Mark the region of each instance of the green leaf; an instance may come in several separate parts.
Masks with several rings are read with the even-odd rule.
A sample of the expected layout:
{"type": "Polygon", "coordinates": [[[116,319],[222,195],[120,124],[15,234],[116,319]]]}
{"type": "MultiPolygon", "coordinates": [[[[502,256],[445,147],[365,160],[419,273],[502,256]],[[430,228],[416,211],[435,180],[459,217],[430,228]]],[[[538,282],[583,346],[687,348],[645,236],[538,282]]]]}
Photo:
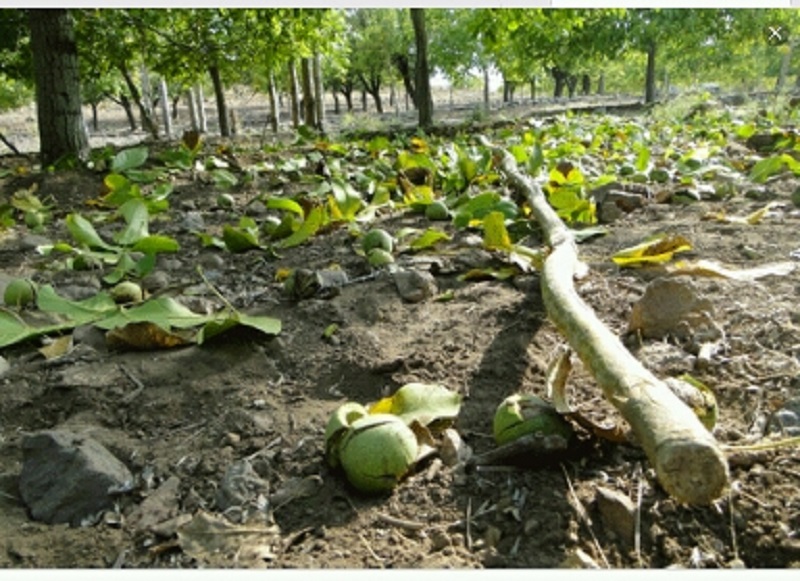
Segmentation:
{"type": "Polygon", "coordinates": [[[73,238],[81,244],[93,249],[116,250],[119,249],[105,242],[96,231],[91,223],[79,214],[73,213],[67,216],[65,221],[68,229],[73,238]]]}
{"type": "Polygon", "coordinates": [[[418,237],[411,242],[410,248],[416,251],[426,249],[431,247],[441,240],[449,240],[452,238],[446,233],[436,229],[430,228],[425,231],[418,237]]]}
{"type": "Polygon", "coordinates": [[[216,186],[221,189],[230,189],[237,185],[239,179],[232,173],[225,169],[216,169],[210,172],[216,186]]]}
{"type": "Polygon", "coordinates": [[[155,254],[163,252],[177,252],[180,248],[178,241],[171,237],[163,235],[150,235],[138,240],[131,249],[149,254],[155,254]]]}
{"type": "Polygon", "coordinates": [[[296,214],[300,217],[304,217],[304,211],[301,205],[294,200],[288,198],[275,197],[267,199],[266,206],[269,209],[284,210],[292,212],[296,214]]]}
{"type": "Polygon", "coordinates": [[[116,154],[112,161],[111,168],[113,172],[122,172],[137,168],[144,164],[148,156],[148,147],[141,146],[123,150],[116,154]]]}
{"type": "Polygon", "coordinates": [[[295,232],[286,238],[281,240],[276,244],[280,248],[288,248],[296,246],[303,243],[315,234],[324,223],[326,217],[323,208],[318,206],[312,209],[307,218],[295,232]]]}
{"type": "Polygon", "coordinates": [[[642,144],[638,144],[638,152],[635,164],[636,169],[641,172],[644,172],[648,168],[651,156],[651,151],[646,145],[642,144]]]}
{"type": "Polygon", "coordinates": [[[258,240],[256,233],[248,229],[238,228],[227,224],[223,226],[223,240],[225,245],[229,251],[236,253],[244,252],[252,249],[261,247],[258,240]]]}
{"type": "Polygon", "coordinates": [[[122,245],[129,246],[148,236],[149,216],[147,208],[143,201],[136,199],[131,199],[123,204],[118,210],[119,214],[123,216],[127,224],[126,228],[118,232],[114,237],[116,242],[122,245]]]}
{"type": "Polygon", "coordinates": [[[438,420],[453,420],[458,416],[462,399],[461,395],[437,384],[409,383],[399,388],[391,397],[385,398],[368,406],[369,414],[376,414],[387,413],[399,416],[407,425],[416,422],[426,426],[438,420]]]}
{"type": "Polygon", "coordinates": [[[771,177],[780,173],[784,170],[784,161],[781,155],[764,158],[756,163],[752,168],[749,175],[749,178],[756,183],[764,183],[771,177]]]}

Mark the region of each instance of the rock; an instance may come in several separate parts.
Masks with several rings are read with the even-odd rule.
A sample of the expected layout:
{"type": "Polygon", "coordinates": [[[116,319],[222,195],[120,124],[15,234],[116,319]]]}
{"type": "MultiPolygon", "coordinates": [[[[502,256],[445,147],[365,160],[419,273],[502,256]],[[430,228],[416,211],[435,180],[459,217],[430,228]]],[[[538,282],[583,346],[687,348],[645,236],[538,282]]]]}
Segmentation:
{"type": "Polygon", "coordinates": [[[633,306],[628,328],[628,332],[639,332],[644,338],[662,338],[668,335],[673,335],[679,338],[689,338],[700,332],[708,339],[709,335],[706,331],[721,333],[712,318],[714,307],[710,300],[700,295],[692,281],[687,279],[659,277],[649,284],[640,300],[633,306]]]}
{"type": "Polygon", "coordinates": [[[596,493],[596,500],[601,516],[604,527],[618,536],[626,546],[633,547],[634,541],[636,507],[628,496],[617,491],[603,487],[598,487],[596,493]]]}
{"type": "Polygon", "coordinates": [[[770,433],[780,433],[788,437],[800,436],[800,398],[793,398],[784,403],[783,407],[776,411],[771,415],[767,424],[767,431],[770,433]]]}
{"type": "Polygon", "coordinates": [[[399,270],[393,273],[393,277],[399,294],[403,300],[414,303],[420,302],[433,296],[437,293],[438,289],[435,279],[428,271],[408,270],[399,270]]]}
{"type": "Polygon", "coordinates": [[[11,366],[8,361],[8,360],[1,356],[0,357],[0,378],[1,378],[10,370],[11,366]]]}
{"type": "Polygon", "coordinates": [[[269,482],[263,479],[256,473],[248,459],[242,459],[229,466],[218,488],[215,501],[218,510],[225,511],[233,507],[241,507],[258,501],[258,496],[262,495],[265,499],[270,489],[269,482]]]}
{"type": "Polygon", "coordinates": [[[601,568],[593,558],[578,547],[573,553],[569,554],[565,560],[560,564],[560,568],[565,569],[599,569],[601,568]]]}
{"type": "Polygon", "coordinates": [[[33,519],[51,524],[68,523],[73,526],[79,526],[94,522],[103,512],[113,507],[115,495],[130,490],[133,485],[133,477],[128,468],[97,441],[68,431],[55,430],[39,432],[24,437],[22,441],[23,465],[19,483],[21,497],[30,510],[33,519]]]}
{"type": "Polygon", "coordinates": [[[181,222],[181,228],[186,232],[201,232],[205,230],[205,223],[203,213],[198,211],[189,211],[185,213],[181,222]]]}
{"type": "Polygon", "coordinates": [[[149,294],[167,288],[170,283],[170,277],[165,271],[158,270],[149,274],[142,279],[142,286],[149,294]]]}
{"type": "Polygon", "coordinates": [[[44,236],[29,233],[23,235],[19,240],[18,244],[19,250],[23,251],[34,250],[40,246],[47,246],[52,244],[51,240],[44,236]]]}
{"type": "Polygon", "coordinates": [[[129,523],[139,532],[154,531],[159,525],[173,519],[178,511],[178,498],[180,479],[175,476],[171,476],[135,508],[129,517],[129,523]]]}
{"type": "Polygon", "coordinates": [[[455,429],[449,428],[443,431],[439,452],[440,456],[444,464],[448,466],[454,466],[458,464],[467,462],[472,455],[472,451],[470,447],[464,443],[458,432],[455,429]]]}

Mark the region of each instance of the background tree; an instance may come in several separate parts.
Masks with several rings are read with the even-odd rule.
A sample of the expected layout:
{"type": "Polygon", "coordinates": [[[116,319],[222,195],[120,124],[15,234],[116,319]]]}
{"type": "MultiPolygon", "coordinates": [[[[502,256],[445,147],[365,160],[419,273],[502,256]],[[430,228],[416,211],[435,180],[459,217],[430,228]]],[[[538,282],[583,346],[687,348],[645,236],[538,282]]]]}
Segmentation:
{"type": "Polygon", "coordinates": [[[36,91],[37,114],[40,142],[41,163],[46,166],[64,156],[73,155],[83,159],[89,151],[88,137],[82,114],[78,58],[72,18],[67,9],[34,9],[29,11],[29,19],[36,91]]]}
{"type": "Polygon", "coordinates": [[[418,109],[418,123],[420,128],[429,129],[433,123],[433,104],[430,86],[430,75],[428,63],[428,39],[427,35],[424,9],[412,8],[410,12],[414,30],[416,54],[415,66],[416,90],[416,101],[418,109]]]}

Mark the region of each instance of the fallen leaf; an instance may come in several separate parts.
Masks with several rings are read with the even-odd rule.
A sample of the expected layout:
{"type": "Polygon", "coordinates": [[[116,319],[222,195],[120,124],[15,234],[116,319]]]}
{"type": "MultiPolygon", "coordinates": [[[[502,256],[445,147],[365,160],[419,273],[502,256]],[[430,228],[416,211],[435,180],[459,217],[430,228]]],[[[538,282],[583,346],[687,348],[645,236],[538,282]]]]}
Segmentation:
{"type": "Polygon", "coordinates": [[[275,559],[275,549],[280,543],[280,528],[276,525],[267,525],[255,523],[244,525],[233,525],[224,518],[213,515],[201,510],[194,517],[190,522],[178,528],[177,532],[179,545],[186,554],[200,562],[244,566],[275,559]]]}
{"type": "Polygon", "coordinates": [[[617,252],[611,259],[620,266],[640,266],[644,264],[668,262],[675,253],[687,251],[692,249],[691,243],[683,236],[669,234],[671,235],[659,235],[651,238],[640,244],[617,252]]]}

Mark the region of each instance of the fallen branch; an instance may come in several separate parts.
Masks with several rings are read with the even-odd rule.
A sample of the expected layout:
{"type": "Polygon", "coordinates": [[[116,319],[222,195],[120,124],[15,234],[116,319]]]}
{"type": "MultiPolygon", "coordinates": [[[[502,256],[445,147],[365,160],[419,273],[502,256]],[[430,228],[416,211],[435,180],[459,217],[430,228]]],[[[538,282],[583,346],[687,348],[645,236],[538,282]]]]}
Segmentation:
{"type": "Polygon", "coordinates": [[[544,262],[541,279],[541,289],[547,313],[600,386],[605,396],[619,411],[629,424],[651,463],[663,488],[679,501],[691,504],[707,504],[721,496],[728,483],[728,466],[724,455],[713,436],[700,422],[691,409],[678,399],[666,385],[643,366],[624,346],[616,335],[603,325],[594,312],[580,297],[574,288],[573,277],[587,267],[578,258],[577,246],[571,233],[552,208],[538,184],[520,172],[512,156],[502,149],[495,149],[494,153],[504,174],[515,188],[525,195],[535,217],[545,234],[552,251],[544,262]]]}
{"type": "Polygon", "coordinates": [[[6,145],[15,155],[21,155],[20,151],[18,150],[12,142],[8,140],[2,132],[0,132],[0,141],[6,145]]]}

